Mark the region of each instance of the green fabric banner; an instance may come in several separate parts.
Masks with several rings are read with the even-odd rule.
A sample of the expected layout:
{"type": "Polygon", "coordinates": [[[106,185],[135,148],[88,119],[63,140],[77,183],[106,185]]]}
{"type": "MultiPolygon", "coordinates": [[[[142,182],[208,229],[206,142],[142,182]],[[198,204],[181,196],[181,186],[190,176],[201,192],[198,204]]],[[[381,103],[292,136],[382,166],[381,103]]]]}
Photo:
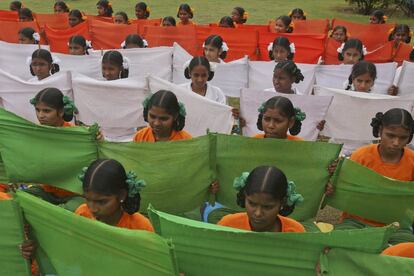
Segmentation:
{"type": "Polygon", "coordinates": [[[180,270],[187,275],[270,275],[315,275],[315,267],[321,253],[325,247],[350,249],[370,253],[380,253],[384,247],[390,235],[396,229],[389,227],[364,229],[360,230],[336,231],[329,233],[261,233],[249,232],[191,220],[164,213],[150,208],[149,215],[155,229],[162,237],[173,240],[179,264],[180,270]]]}
{"type": "Polygon", "coordinates": [[[32,229],[32,233],[39,247],[49,256],[50,260],[58,275],[128,275],[132,274],[141,275],[178,275],[178,270],[174,250],[170,242],[152,233],[145,231],[124,229],[111,226],[76,215],[70,212],[41,200],[24,192],[17,192],[17,198],[32,229]]]}
{"type": "Polygon", "coordinates": [[[232,208],[238,208],[236,204],[236,192],[232,186],[234,178],[240,176],[243,171],[250,171],[260,165],[273,165],[281,169],[286,175],[288,179],[295,182],[297,186],[297,191],[303,195],[305,200],[302,204],[299,204],[291,216],[301,221],[314,217],[319,209],[319,205],[325,190],[325,187],[329,178],[328,165],[337,158],[341,149],[341,145],[316,142],[295,141],[274,139],[260,139],[237,136],[217,135],[217,170],[218,178],[221,184],[218,196],[218,201],[232,208]]]}
{"type": "MultiPolygon", "coordinates": [[[[7,183],[9,182],[8,178],[6,174],[6,169],[5,171],[4,163],[2,159],[1,155],[0,153],[0,183],[7,183]]],[[[1,149],[0,148],[0,152],[1,154],[1,149]]]]}
{"type": "Polygon", "coordinates": [[[413,275],[414,263],[414,259],[410,258],[397,257],[372,254],[341,249],[332,249],[327,253],[321,255],[320,263],[322,275],[337,276],[348,275],[359,276],[357,275],[366,276],[389,275],[413,275]]]}
{"type": "Polygon", "coordinates": [[[403,227],[411,225],[414,219],[414,182],[407,182],[395,180],[385,177],[353,161],[346,159],[343,162],[334,182],[335,191],[333,195],[327,198],[327,204],[344,211],[369,219],[385,223],[399,222],[403,227]]]}
{"type": "Polygon", "coordinates": [[[14,200],[10,199],[11,200],[0,200],[0,275],[31,275],[30,267],[27,261],[22,257],[19,246],[24,241],[23,220],[21,210],[14,200]]]}
{"type": "Polygon", "coordinates": [[[210,167],[210,140],[208,136],[183,141],[156,143],[101,143],[99,149],[99,158],[112,158],[122,163],[127,171],[132,170],[141,178],[145,180],[148,185],[141,191],[142,201],[141,209],[144,213],[149,203],[150,203],[158,209],[176,214],[195,209],[200,207],[202,203],[206,200],[209,186],[213,179],[212,170],[210,167]]]}
{"type": "Polygon", "coordinates": [[[81,192],[81,186],[78,181],[77,176],[83,167],[89,165],[93,160],[97,158],[96,133],[96,128],[70,127],[56,128],[34,124],[5,110],[0,108],[0,149],[7,175],[11,182],[17,182],[49,184],[75,192],[81,192]]]}

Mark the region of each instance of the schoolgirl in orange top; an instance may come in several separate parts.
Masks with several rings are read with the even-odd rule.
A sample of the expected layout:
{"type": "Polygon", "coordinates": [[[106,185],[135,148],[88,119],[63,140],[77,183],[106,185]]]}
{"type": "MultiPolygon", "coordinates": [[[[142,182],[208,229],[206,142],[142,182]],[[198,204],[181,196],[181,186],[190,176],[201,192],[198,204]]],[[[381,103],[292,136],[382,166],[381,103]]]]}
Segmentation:
{"type": "Polygon", "coordinates": [[[293,212],[296,203],[303,201],[303,197],[299,194],[295,192],[295,184],[287,179],[284,173],[278,168],[271,166],[258,166],[251,173],[245,172],[239,177],[235,179],[233,185],[237,191],[237,204],[241,207],[246,209],[246,212],[233,214],[225,216],[218,222],[219,225],[257,232],[305,232],[304,227],[298,222],[292,219],[285,217],[293,212]]]}
{"type": "Polygon", "coordinates": [[[248,14],[243,7],[235,7],[232,12],[231,14],[231,18],[232,18],[234,23],[237,24],[241,24],[239,25],[246,23],[248,18],[248,14]]]}
{"type": "Polygon", "coordinates": [[[113,9],[112,4],[110,1],[106,0],[99,0],[96,5],[98,13],[98,16],[107,17],[112,17],[113,13],[113,9]]]}
{"type": "Polygon", "coordinates": [[[195,24],[191,19],[193,18],[194,14],[194,10],[187,4],[181,4],[178,9],[177,14],[177,18],[181,19],[180,20],[177,24],[177,26],[188,26],[195,25],[195,24]]]}
{"type": "Polygon", "coordinates": [[[149,18],[150,16],[150,7],[144,2],[140,2],[136,4],[135,9],[135,14],[137,19],[144,19],[144,20],[149,18]]]}
{"type": "Polygon", "coordinates": [[[188,139],[193,138],[190,134],[184,130],[186,113],[184,104],[178,102],[178,99],[173,92],[165,90],[161,90],[150,96],[143,102],[144,109],[143,113],[145,121],[150,125],[138,131],[135,135],[133,140],[137,142],[149,142],[172,141],[188,139]]]}
{"type": "Polygon", "coordinates": [[[92,162],[88,168],[84,168],[83,173],[78,177],[82,180],[83,193],[86,200],[86,204],[82,204],[75,212],[76,214],[114,226],[135,230],[144,230],[154,232],[152,225],[146,217],[138,213],[140,206],[141,197],[139,192],[145,185],[144,180],[137,180],[135,173],[131,172],[126,173],[124,168],[118,161],[111,159],[99,159],[92,162]]]}
{"type": "Polygon", "coordinates": [[[257,124],[258,129],[264,131],[264,134],[258,134],[253,137],[258,138],[270,138],[294,140],[304,140],[301,138],[296,136],[301,131],[302,121],[306,118],[306,114],[299,109],[294,107],[292,103],[288,98],[280,96],[275,96],[263,103],[259,109],[258,108],[259,114],[257,124]]]}
{"type": "Polygon", "coordinates": [[[394,47],[396,48],[398,47],[400,43],[405,43],[410,44],[413,33],[411,31],[409,26],[405,24],[397,24],[394,28],[390,30],[390,34],[388,40],[390,41],[394,41],[394,47]]]}
{"type": "Polygon", "coordinates": [[[307,16],[306,12],[305,12],[300,8],[296,8],[292,10],[288,15],[293,20],[306,20],[307,16]]]}

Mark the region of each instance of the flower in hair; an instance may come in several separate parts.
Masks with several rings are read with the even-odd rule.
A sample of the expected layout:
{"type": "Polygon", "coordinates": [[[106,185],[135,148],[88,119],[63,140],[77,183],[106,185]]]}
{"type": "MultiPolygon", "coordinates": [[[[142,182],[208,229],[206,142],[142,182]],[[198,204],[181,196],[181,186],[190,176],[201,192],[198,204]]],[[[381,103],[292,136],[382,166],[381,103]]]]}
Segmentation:
{"type": "Polygon", "coordinates": [[[242,17],[244,18],[242,19],[248,19],[249,15],[248,12],[244,11],[246,12],[244,12],[242,17]]]}
{"type": "Polygon", "coordinates": [[[85,177],[85,175],[88,169],[88,167],[83,167],[81,172],[78,176],[78,179],[83,182],[83,181],[85,177]]]}
{"type": "Polygon", "coordinates": [[[343,53],[343,48],[344,50],[345,43],[342,43],[340,47],[338,49],[337,47],[337,52],[341,54],[343,53]]]}
{"type": "Polygon", "coordinates": [[[267,46],[267,50],[270,52],[273,51],[273,42],[269,43],[268,48],[267,46]]]}
{"type": "Polygon", "coordinates": [[[180,102],[179,103],[179,114],[183,117],[187,116],[186,115],[186,111],[184,103],[180,102]]]}
{"type": "Polygon", "coordinates": [[[210,66],[210,72],[215,72],[217,68],[217,63],[213,62],[209,62],[210,66]]]}
{"type": "Polygon", "coordinates": [[[294,108],[295,112],[295,119],[301,122],[305,120],[306,118],[306,113],[301,111],[301,109],[299,108],[294,108]]]}
{"type": "Polygon", "coordinates": [[[31,103],[29,104],[36,105],[37,103],[37,102],[36,98],[32,98],[32,100],[31,98],[29,102],[31,103]]]}
{"type": "Polygon", "coordinates": [[[290,18],[293,14],[291,10],[288,14],[288,15],[290,18]]]}
{"type": "Polygon", "coordinates": [[[265,103],[261,104],[262,105],[258,108],[258,112],[260,113],[264,113],[265,109],[265,103]]]}
{"type": "Polygon", "coordinates": [[[142,104],[144,108],[148,108],[149,103],[153,95],[153,94],[150,93],[144,100],[142,104]]]}
{"type": "Polygon", "coordinates": [[[296,186],[294,182],[292,181],[288,181],[287,194],[287,204],[288,206],[292,206],[298,203],[300,203],[304,201],[304,197],[300,194],[296,192],[296,186]]]}
{"type": "Polygon", "coordinates": [[[364,44],[362,47],[362,52],[364,56],[367,55],[368,51],[367,53],[367,49],[364,44]]]}
{"type": "MultiPolygon", "coordinates": [[[[183,68],[186,69],[188,68],[191,62],[191,60],[187,60],[183,65],[183,68]]],[[[204,43],[203,46],[204,48],[204,43]]]]}
{"type": "Polygon", "coordinates": [[[413,31],[410,31],[409,34],[410,39],[413,35],[413,31]]]}
{"type": "Polygon", "coordinates": [[[190,10],[193,15],[195,11],[196,10],[191,7],[190,8],[190,9],[190,10]]]}
{"type": "Polygon", "coordinates": [[[30,66],[32,62],[32,58],[30,55],[28,58],[27,56],[26,63],[26,64],[30,66]]]}
{"type": "Polygon", "coordinates": [[[40,37],[39,33],[35,32],[35,34],[34,32],[32,36],[35,41],[38,42],[40,41],[40,37]]]}
{"type": "Polygon", "coordinates": [[[126,47],[126,43],[125,40],[121,43],[120,47],[121,45],[121,48],[125,48],[126,47]]]}
{"type": "Polygon", "coordinates": [[[143,40],[143,44],[145,48],[148,47],[148,43],[147,40],[143,39],[142,42],[143,40]]]}
{"type": "Polygon", "coordinates": [[[134,197],[139,194],[139,193],[146,185],[145,181],[141,179],[137,179],[137,175],[132,171],[130,171],[127,173],[127,177],[126,182],[128,185],[128,197],[134,197]]]}
{"type": "Polygon", "coordinates": [[[111,7],[112,9],[112,3],[110,2],[108,2],[108,7],[111,7]]]}
{"type": "Polygon", "coordinates": [[[81,19],[84,21],[88,19],[89,18],[85,15],[82,15],[81,19]]]}
{"type": "Polygon", "coordinates": [[[123,57],[123,61],[122,65],[124,69],[128,70],[129,69],[130,61],[127,57],[123,57]]]}
{"type": "Polygon", "coordinates": [[[304,17],[307,17],[307,12],[304,12],[304,17]]]}
{"type": "Polygon", "coordinates": [[[146,12],[149,13],[151,12],[151,10],[149,6],[146,7],[146,12]]]}
{"type": "Polygon", "coordinates": [[[294,29],[294,23],[292,21],[289,25],[290,28],[294,29]]]}
{"type": "Polygon", "coordinates": [[[227,46],[226,42],[223,41],[223,43],[221,49],[223,52],[227,52],[229,49],[228,44],[227,46]]]}
{"type": "Polygon", "coordinates": [[[52,60],[53,64],[59,64],[61,61],[59,58],[53,55],[52,56],[52,60]]]}
{"type": "Polygon", "coordinates": [[[294,43],[290,43],[289,48],[290,46],[290,51],[293,55],[295,52],[295,44],[294,43]]]}
{"type": "Polygon", "coordinates": [[[88,49],[92,49],[92,42],[88,40],[86,40],[86,48],[88,49]]]}
{"type": "Polygon", "coordinates": [[[243,172],[241,175],[241,176],[235,178],[233,182],[233,187],[238,191],[245,187],[247,180],[248,177],[250,173],[248,172],[243,172]]]}
{"type": "Polygon", "coordinates": [[[77,114],[78,112],[78,110],[75,105],[73,101],[67,96],[63,96],[64,112],[66,114],[73,114],[73,113],[77,114]]]}
{"type": "Polygon", "coordinates": [[[384,22],[387,22],[388,18],[385,14],[383,17],[384,22]]]}

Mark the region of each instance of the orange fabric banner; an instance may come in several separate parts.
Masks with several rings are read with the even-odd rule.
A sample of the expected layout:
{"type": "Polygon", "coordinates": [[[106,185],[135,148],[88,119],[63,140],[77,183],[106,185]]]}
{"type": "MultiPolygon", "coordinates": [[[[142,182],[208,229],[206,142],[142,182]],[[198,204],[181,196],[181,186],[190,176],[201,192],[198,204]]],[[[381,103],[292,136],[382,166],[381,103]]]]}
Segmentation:
{"type": "Polygon", "coordinates": [[[19,21],[19,17],[17,12],[13,11],[4,10],[0,10],[0,21],[19,21]]]}
{"type": "Polygon", "coordinates": [[[83,36],[87,40],[91,40],[90,37],[87,23],[84,22],[79,24],[72,28],[61,30],[53,29],[46,25],[45,29],[45,33],[49,43],[51,51],[61,53],[68,54],[68,42],[71,36],[75,35],[79,35],[83,36]]]}
{"type": "Polygon", "coordinates": [[[243,29],[251,30],[255,30],[262,33],[266,33],[270,32],[270,30],[269,25],[262,25],[244,24],[239,24],[241,25],[237,25],[237,29],[245,30],[243,29]]]}
{"type": "Polygon", "coordinates": [[[88,17],[90,35],[92,39],[92,45],[95,50],[104,49],[119,49],[121,44],[129,34],[137,34],[138,28],[137,24],[117,24],[109,23],[98,20],[90,20],[88,17]]]}
{"type": "MultiPolygon", "coordinates": [[[[414,50],[413,45],[405,43],[400,43],[399,47],[397,49],[393,58],[394,61],[401,65],[404,60],[405,60],[409,61],[409,57],[411,52],[414,50]]],[[[391,43],[393,43],[392,41],[391,43]]]]}
{"type": "Polygon", "coordinates": [[[392,62],[393,60],[393,52],[395,52],[395,50],[393,47],[394,42],[387,42],[382,46],[374,50],[375,51],[368,52],[364,59],[373,63],[381,63],[392,62]]]}
{"type": "Polygon", "coordinates": [[[109,23],[113,23],[114,22],[113,19],[115,18],[111,17],[107,17],[91,15],[87,15],[87,20],[89,21],[96,20],[105,22],[109,23]]]}
{"type": "Polygon", "coordinates": [[[338,59],[338,54],[337,50],[341,45],[343,43],[338,42],[334,39],[332,38],[328,38],[327,40],[324,58],[323,57],[324,64],[329,65],[335,65],[340,64],[343,62],[338,59]]]}
{"type": "Polygon", "coordinates": [[[329,23],[330,23],[329,19],[314,19],[310,20],[297,20],[293,21],[293,33],[310,33],[314,34],[317,33],[322,33],[326,34],[328,32],[329,28],[329,23]]]}
{"type": "Polygon", "coordinates": [[[34,14],[34,16],[40,28],[44,28],[46,24],[47,25],[51,28],[56,29],[65,29],[70,28],[68,21],[68,13],[61,13],[59,14],[34,14]]]}
{"type": "Polygon", "coordinates": [[[332,24],[333,28],[336,26],[341,25],[346,27],[349,34],[350,34],[350,38],[356,38],[361,40],[366,47],[368,51],[372,51],[382,46],[388,42],[389,31],[396,25],[392,24],[364,24],[352,22],[344,20],[337,19],[333,19],[332,24]]]}
{"type": "MultiPolygon", "coordinates": [[[[5,41],[11,43],[18,43],[18,34],[19,30],[26,27],[30,27],[34,29],[35,31],[39,33],[39,27],[38,25],[35,21],[25,22],[1,21],[0,22],[0,27],[1,25],[0,34],[0,40],[5,41]]],[[[41,44],[43,44],[43,42],[41,39],[41,44]]]]}
{"type": "Polygon", "coordinates": [[[179,28],[172,27],[150,26],[145,26],[143,35],[147,41],[150,47],[165,46],[173,46],[173,43],[176,42],[182,46],[187,51],[192,55],[196,54],[197,47],[196,30],[196,26],[183,26],[179,28]]]}
{"type": "Polygon", "coordinates": [[[142,35],[144,32],[144,27],[147,26],[161,26],[162,19],[160,18],[156,19],[135,19],[131,20],[131,23],[136,24],[137,24],[138,28],[138,34],[142,35]]]}
{"type": "Polygon", "coordinates": [[[295,44],[296,51],[294,55],[294,61],[297,63],[301,63],[316,64],[320,56],[324,56],[325,44],[327,36],[324,34],[289,34],[285,33],[281,34],[271,33],[259,33],[259,38],[260,60],[269,61],[268,49],[269,43],[273,42],[276,37],[283,36],[289,39],[290,42],[295,44]]]}

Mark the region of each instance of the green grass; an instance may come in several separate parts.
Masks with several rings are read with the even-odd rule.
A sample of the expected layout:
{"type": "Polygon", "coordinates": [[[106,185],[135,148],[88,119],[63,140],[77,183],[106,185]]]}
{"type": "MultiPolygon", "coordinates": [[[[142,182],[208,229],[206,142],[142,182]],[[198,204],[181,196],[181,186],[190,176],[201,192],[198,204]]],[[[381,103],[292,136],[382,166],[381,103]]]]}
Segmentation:
{"type": "MultiPolygon", "coordinates": [[[[348,4],[343,0],[259,0],[255,1],[247,0],[211,0],[207,1],[193,0],[175,1],[177,0],[149,0],[145,2],[151,7],[151,18],[158,18],[170,15],[175,16],[177,11],[177,7],[182,3],[189,3],[195,10],[195,22],[202,23],[208,23],[217,22],[222,16],[229,15],[235,6],[242,6],[249,12],[249,17],[248,23],[255,24],[266,24],[269,19],[273,19],[281,15],[286,14],[293,8],[300,7],[306,11],[309,19],[316,18],[339,18],[357,22],[368,23],[368,16],[361,15],[354,13],[348,4]]],[[[23,3],[34,11],[42,13],[49,13],[53,12],[53,0],[23,0],[23,3]]],[[[79,9],[90,14],[96,14],[96,9],[95,5],[98,0],[68,0],[67,3],[74,9],[79,9]]],[[[129,16],[134,17],[134,6],[137,1],[123,0],[113,0],[113,7],[115,11],[123,11],[128,12],[129,16]]],[[[390,21],[408,24],[414,29],[414,18],[407,18],[397,12],[390,17],[390,21]]],[[[8,9],[10,1],[2,0],[0,3],[0,9],[8,9]]]]}

